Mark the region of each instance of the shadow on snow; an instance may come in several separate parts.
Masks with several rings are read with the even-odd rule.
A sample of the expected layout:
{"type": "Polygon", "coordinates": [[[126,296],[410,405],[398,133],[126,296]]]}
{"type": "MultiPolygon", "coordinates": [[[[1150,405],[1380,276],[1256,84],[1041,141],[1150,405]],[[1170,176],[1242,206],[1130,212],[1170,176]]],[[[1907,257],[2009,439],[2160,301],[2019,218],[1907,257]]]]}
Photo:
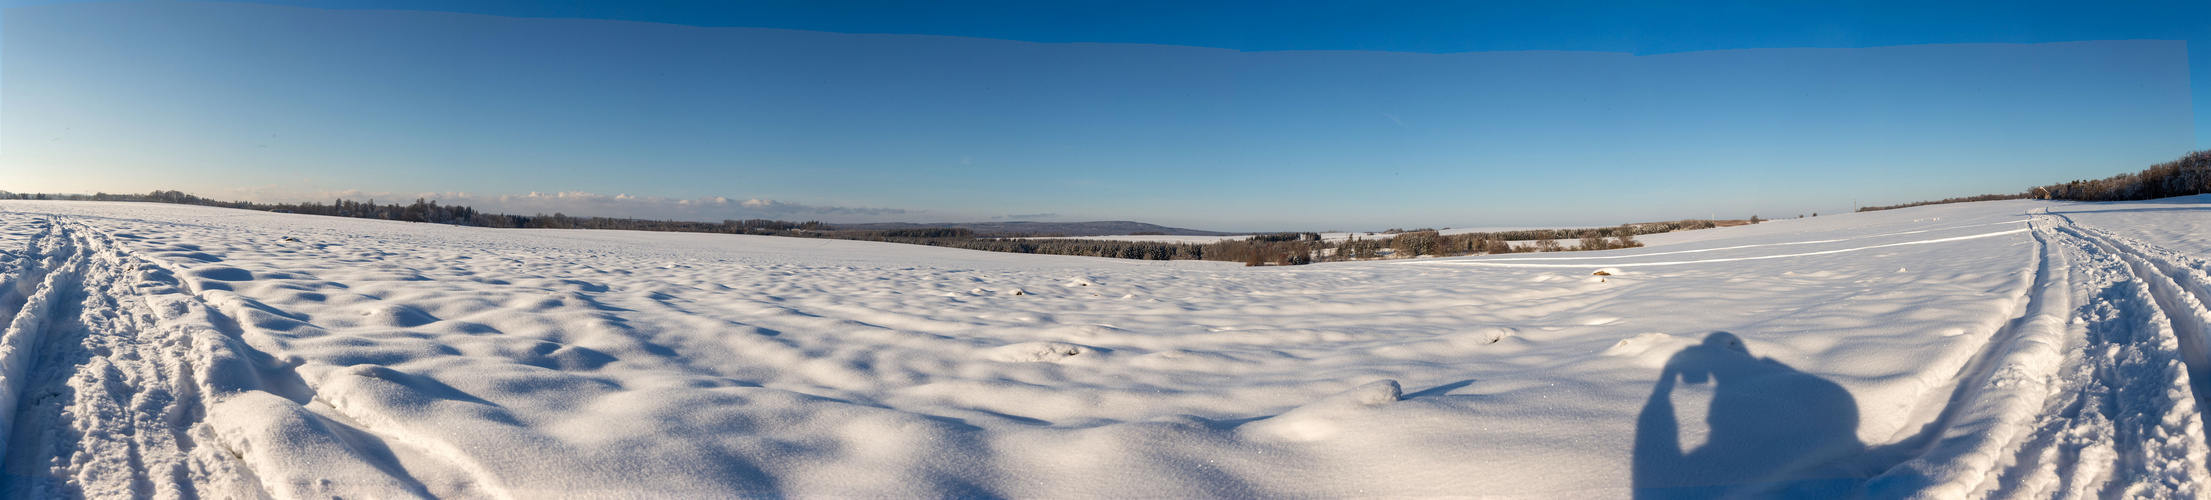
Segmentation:
{"type": "Polygon", "coordinates": [[[1638,418],[1633,460],[1633,484],[1637,499],[1737,497],[1828,497],[1849,495],[1864,481],[1863,474],[1842,463],[1867,451],[1856,435],[1859,415],[1854,397],[1836,383],[1794,369],[1772,359],[1753,356],[1735,334],[1713,332],[1699,345],[1686,348],[1671,356],[1638,418]],[[1709,430],[1703,443],[1685,450],[1673,400],[1677,385],[1710,385],[1711,402],[1705,418],[1709,430]]]}

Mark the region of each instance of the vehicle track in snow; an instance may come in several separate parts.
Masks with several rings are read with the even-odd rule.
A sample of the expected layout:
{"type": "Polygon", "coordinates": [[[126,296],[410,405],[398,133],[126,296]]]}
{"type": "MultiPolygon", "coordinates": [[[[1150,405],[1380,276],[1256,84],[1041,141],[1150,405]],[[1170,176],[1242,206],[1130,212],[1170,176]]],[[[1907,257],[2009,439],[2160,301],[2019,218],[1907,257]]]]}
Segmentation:
{"type": "Polygon", "coordinates": [[[10,443],[8,429],[12,428],[16,418],[15,408],[25,387],[25,375],[48,329],[57,289],[71,286],[65,282],[74,275],[55,272],[75,263],[70,251],[57,247],[66,238],[55,238],[60,228],[44,217],[7,220],[12,228],[23,229],[10,235],[22,238],[5,255],[8,262],[4,300],[0,300],[0,313],[5,313],[7,320],[0,331],[0,450],[6,449],[10,443]]]}
{"type": "Polygon", "coordinates": [[[2056,365],[2055,347],[2064,333],[2052,325],[2062,322],[2054,311],[2069,307],[2065,294],[2069,277],[2065,262],[2042,233],[2029,230],[2036,240],[2030,284],[2019,297],[2009,320],[1985,341],[1985,347],[1958,371],[1941,401],[1924,402],[1922,412],[1934,416],[1914,433],[1874,450],[1861,459],[1880,474],[1867,483],[1872,497],[1958,497],[1985,479],[1998,465],[1996,451],[2008,444],[2041,404],[2047,392],[2019,387],[2041,382],[2056,365]]]}
{"type": "Polygon", "coordinates": [[[2211,310],[2206,307],[2211,299],[2211,263],[2176,252],[2093,228],[2078,226],[2062,214],[2050,215],[2064,221],[2057,230],[2094,243],[2102,250],[2123,260],[2131,273],[2146,286],[2146,292],[2154,301],[2158,312],[2166,317],[2183,353],[2199,403],[2211,392],[2211,310]]]}
{"type": "Polygon", "coordinates": [[[2076,225],[2060,214],[2037,213],[2032,229],[2041,246],[2041,267],[2031,302],[2007,335],[1991,339],[1987,370],[1961,379],[1969,388],[1946,419],[1944,436],[1925,452],[1868,483],[1875,497],[1958,498],[2195,498],[2204,494],[2206,424],[2200,413],[2204,383],[2203,324],[2208,316],[2183,280],[2201,280],[2201,261],[2076,225]]]}
{"type": "Polygon", "coordinates": [[[2044,413],[2035,440],[2022,444],[2014,477],[1996,492],[2008,498],[2083,497],[2202,497],[2204,486],[2194,480],[2204,475],[2206,425],[2200,413],[2211,385],[2211,361],[2206,361],[2206,325],[2211,316],[2203,307],[2204,261],[2079,224],[2061,214],[2051,214],[2054,231],[2079,241],[2084,266],[2097,268],[2083,273],[2103,287],[2081,287],[2074,293],[2083,298],[2073,320],[2082,324],[2084,347],[2069,362],[2069,372],[2060,376],[2094,390],[2065,394],[2044,413]],[[2128,339],[2142,347],[2126,346],[2128,339]]]}
{"type": "Polygon", "coordinates": [[[98,232],[77,222],[44,218],[8,275],[13,278],[8,311],[11,317],[0,346],[0,428],[5,428],[0,465],[6,472],[0,491],[10,497],[182,498],[259,496],[245,473],[221,450],[197,446],[209,436],[203,420],[208,375],[211,332],[158,310],[189,311],[188,296],[162,282],[166,275],[156,267],[123,251],[98,232]]]}

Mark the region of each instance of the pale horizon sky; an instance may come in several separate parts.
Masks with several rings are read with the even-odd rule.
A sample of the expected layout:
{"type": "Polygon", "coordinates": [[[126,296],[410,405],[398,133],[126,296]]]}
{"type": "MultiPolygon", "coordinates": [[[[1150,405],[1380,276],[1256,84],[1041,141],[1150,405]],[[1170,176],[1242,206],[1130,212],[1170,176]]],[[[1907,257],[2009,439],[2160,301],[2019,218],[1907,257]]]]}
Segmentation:
{"type": "MultiPolygon", "coordinates": [[[[1453,32],[1430,15],[1368,19],[1300,39],[1268,40],[1247,24],[1222,24],[1235,43],[1210,40],[1201,19],[1135,33],[1071,16],[1101,4],[1068,3],[1063,12],[1011,9],[995,22],[1032,31],[990,32],[990,22],[969,20],[866,33],[911,3],[852,14],[702,10],[701,3],[665,2],[658,11],[588,1],[549,15],[530,3],[296,2],[310,7],[254,3],[111,1],[12,6],[0,18],[0,189],[19,192],[140,192],[170,188],[216,198],[267,201],[429,197],[491,211],[713,220],[756,217],[835,221],[1129,220],[1224,231],[1600,225],[1686,218],[1782,217],[1959,196],[2023,191],[2030,186],[2135,171],[2201,147],[2203,98],[2190,82],[2206,65],[2168,20],[2140,17],[2141,32],[2170,38],[2022,42],[2007,30],[1978,26],[1990,42],[1782,48],[1756,21],[1805,12],[1734,12],[1743,28],[1683,46],[1678,33],[1628,31],[1636,50],[1503,50],[1424,53],[1358,36],[1382,25],[1453,32]],[[1300,45],[1356,50],[1239,50],[1218,45],[1300,45]],[[1051,27],[1096,41],[1053,40],[1051,27]]],[[[1498,24],[1500,15],[1559,22],[1578,16],[1566,5],[1550,11],[1464,12],[1467,28],[1498,24]]],[[[1503,33],[1483,47],[1592,46],[1571,36],[1503,33]]],[[[2067,34],[2125,34],[2128,20],[2073,16],[2100,28],[2067,34]]],[[[1221,6],[1265,7],[1229,2],[1192,5],[1190,17],[1220,16],[1221,6]]],[[[1921,27],[1921,40],[1968,42],[1939,27],[1921,27]]],[[[1839,17],[1820,29],[1850,33],[1852,18],[1839,17]]],[[[1318,16],[1343,4],[1291,4],[1318,16]]],[[[1871,27],[1870,41],[1910,39],[1871,27]]],[[[1173,8],[1132,2],[1129,11],[1173,8]]]]}

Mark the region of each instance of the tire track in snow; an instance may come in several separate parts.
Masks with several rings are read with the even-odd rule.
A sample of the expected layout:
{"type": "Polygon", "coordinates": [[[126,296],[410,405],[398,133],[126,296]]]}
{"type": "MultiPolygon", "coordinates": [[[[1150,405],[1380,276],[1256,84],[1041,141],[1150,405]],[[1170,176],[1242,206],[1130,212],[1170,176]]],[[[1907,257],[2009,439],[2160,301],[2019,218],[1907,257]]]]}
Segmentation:
{"type": "Polygon", "coordinates": [[[390,427],[390,419],[364,422],[347,413],[296,372],[297,359],[280,360],[259,349],[283,344],[287,335],[270,327],[320,329],[288,318],[287,312],[224,288],[205,286],[201,280],[176,278],[195,274],[173,261],[147,259],[164,274],[160,282],[177,290],[168,307],[156,306],[165,319],[175,319],[193,333],[201,345],[206,440],[239,470],[234,481],[263,498],[435,498],[397,454],[407,453],[465,473],[459,489],[444,493],[470,498],[501,498],[498,478],[483,471],[466,455],[430,442],[427,446],[390,427]]]}
{"type": "Polygon", "coordinates": [[[1981,351],[1959,371],[1937,416],[1913,435],[1868,453],[1867,461],[1907,459],[1888,463],[1867,485],[1868,497],[1933,498],[1960,498],[1973,491],[1999,467],[2000,450],[2014,440],[2019,431],[2039,411],[2048,392],[2036,388],[2058,364],[2063,321],[2058,312],[2068,307],[2068,265],[2041,231],[2034,231],[2036,246],[2032,282],[2011,320],[1988,339],[1981,351]]]}
{"type": "Polygon", "coordinates": [[[295,372],[293,362],[276,359],[254,346],[274,341],[260,326],[276,309],[227,290],[204,288],[189,270],[171,261],[154,258],[134,258],[147,273],[140,287],[154,289],[142,299],[173,337],[189,338],[192,346],[190,358],[198,395],[191,405],[196,422],[190,431],[203,444],[192,453],[215,472],[195,479],[233,497],[282,498],[427,498],[432,496],[396,462],[393,436],[372,432],[359,422],[309,407],[319,395],[295,372]]]}
{"type": "Polygon", "coordinates": [[[2204,402],[2204,396],[2211,393],[2211,310],[2205,304],[2211,301],[2211,291],[2204,290],[2211,280],[2202,270],[2176,261],[2187,258],[2174,252],[2093,229],[2078,226],[2061,214],[2052,215],[2065,221],[2059,230],[2088,241],[2125,262],[2135,278],[2144,284],[2157,312],[2163,315],[2180,347],[2199,405],[2204,402]]]}
{"type": "MultiPolygon", "coordinates": [[[[2200,364],[2201,339],[2176,323],[2202,320],[2201,307],[2182,307],[2188,298],[2173,293],[2180,285],[2162,284],[2142,245],[2118,243],[2061,217],[2039,216],[2031,228],[2040,248],[2035,282],[2020,313],[1961,375],[1950,403],[1929,427],[1940,434],[1921,451],[1866,483],[1868,497],[1927,498],[2193,498],[2204,492],[2195,479],[2205,475],[2204,423],[2199,411],[2200,377],[2190,376],[2200,364]]],[[[1913,438],[1891,446],[1913,448],[1913,438]]]]}
{"type": "Polygon", "coordinates": [[[0,335],[0,451],[9,448],[14,442],[12,430],[17,419],[17,409],[26,385],[25,376],[47,332],[57,287],[70,286],[56,281],[68,280],[72,274],[54,272],[75,264],[72,253],[56,247],[59,227],[42,219],[36,222],[42,229],[29,237],[24,248],[9,271],[5,300],[0,302],[9,319],[0,335]]]}
{"type": "Polygon", "coordinates": [[[75,227],[59,222],[39,240],[42,261],[60,263],[42,267],[46,277],[39,291],[29,300],[8,332],[9,364],[6,369],[10,423],[4,465],[11,481],[5,491],[17,496],[131,496],[177,498],[198,496],[189,482],[164,479],[190,476],[180,453],[163,453],[189,446],[189,438],[162,424],[175,418],[167,410],[176,407],[177,387],[166,382],[177,374],[174,365],[166,366],[157,352],[153,360],[114,337],[131,334],[142,326],[116,312],[115,297],[109,295],[115,255],[98,255],[75,227]]]}
{"type": "Polygon", "coordinates": [[[2023,370],[2007,384],[1991,387],[2029,397],[2034,390],[2046,393],[2045,402],[2029,414],[2034,421],[2006,434],[2019,434],[2008,443],[1976,452],[1983,461],[1995,460],[2000,469],[1982,478],[1974,488],[1952,491],[1996,498],[2195,498],[2205,493],[2195,479],[2206,475],[2203,418],[2188,347],[2192,342],[2173,327],[2179,315],[2136,253],[2060,216],[2042,217],[2037,232],[2065,258],[2068,278],[2051,294],[2069,298],[2055,311],[2065,314],[2064,322],[2051,324],[2063,333],[2063,363],[2049,372],[2023,370]]]}
{"type": "MultiPolygon", "coordinates": [[[[38,287],[40,279],[37,275],[37,243],[49,229],[45,219],[32,217],[8,216],[5,211],[0,211],[0,331],[10,324],[28,298],[38,287]]],[[[0,428],[0,433],[4,433],[4,428],[0,428]]]]}
{"type": "Polygon", "coordinates": [[[99,497],[182,498],[263,496],[226,451],[198,445],[212,436],[204,423],[209,344],[185,323],[166,321],[155,307],[158,303],[185,310],[176,289],[161,284],[159,269],[123,251],[98,231],[66,221],[51,221],[34,243],[37,289],[15,315],[0,345],[0,388],[0,418],[6,418],[6,440],[0,443],[6,475],[0,492],[13,497],[99,497]]]}

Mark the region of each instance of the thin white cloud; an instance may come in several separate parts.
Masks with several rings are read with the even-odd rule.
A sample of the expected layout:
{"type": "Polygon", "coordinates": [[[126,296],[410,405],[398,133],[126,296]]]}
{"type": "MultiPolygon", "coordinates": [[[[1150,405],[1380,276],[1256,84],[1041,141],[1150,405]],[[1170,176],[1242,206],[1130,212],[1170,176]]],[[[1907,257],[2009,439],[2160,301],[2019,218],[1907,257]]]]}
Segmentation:
{"type": "MultiPolygon", "coordinates": [[[[891,208],[846,207],[828,206],[813,206],[795,203],[783,202],[770,199],[749,199],[736,204],[740,207],[770,213],[787,213],[791,214],[808,213],[826,215],[888,215],[907,214],[908,210],[891,208]]],[[[697,200],[701,203],[724,204],[729,202],[728,198],[714,197],[697,200]]],[[[678,203],[689,203],[691,200],[682,200],[678,203]]]]}
{"type": "Polygon", "coordinates": [[[1386,113],[1378,113],[1378,114],[1390,120],[1403,128],[1410,130],[1410,127],[1405,124],[1399,117],[1386,113]]]}

